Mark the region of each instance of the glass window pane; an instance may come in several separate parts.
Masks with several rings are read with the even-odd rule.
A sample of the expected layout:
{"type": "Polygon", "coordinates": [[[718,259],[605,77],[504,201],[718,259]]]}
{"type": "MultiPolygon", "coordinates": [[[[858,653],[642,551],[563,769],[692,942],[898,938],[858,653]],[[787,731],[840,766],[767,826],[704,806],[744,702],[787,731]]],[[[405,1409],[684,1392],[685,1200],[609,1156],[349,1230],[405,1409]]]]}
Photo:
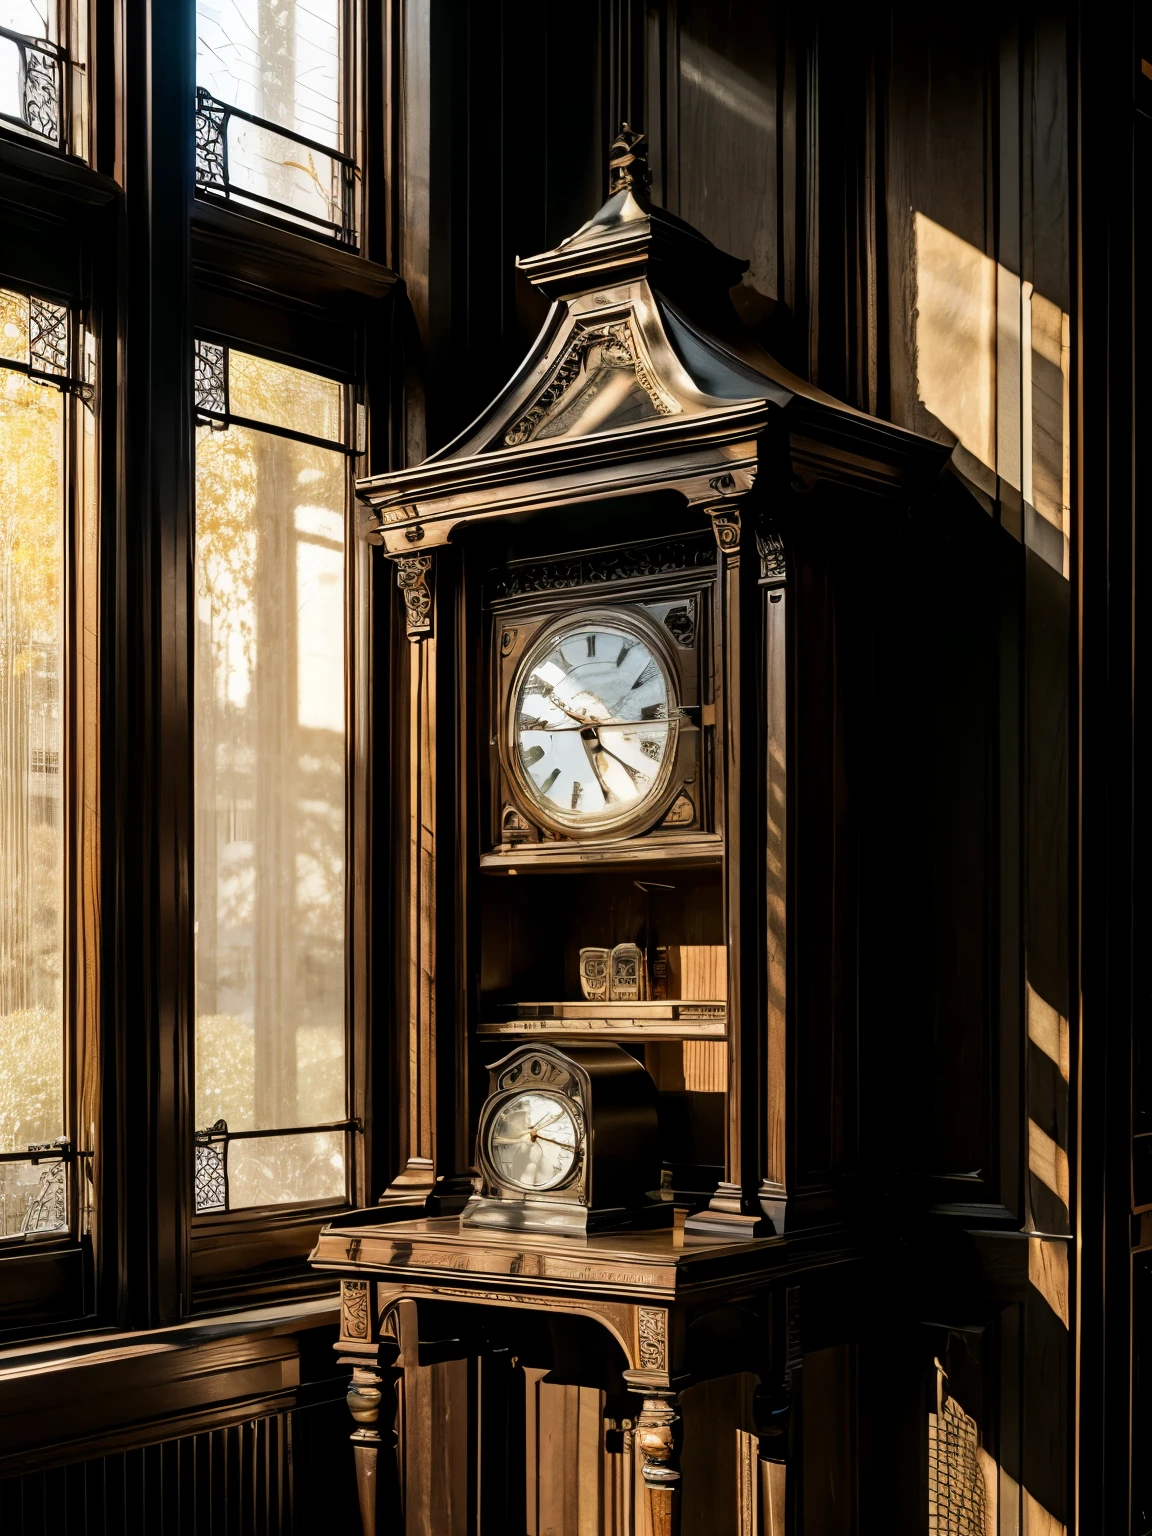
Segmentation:
{"type": "Polygon", "coordinates": [[[0,289],[0,358],[25,364],[29,363],[29,319],[30,307],[27,295],[0,289]]]}
{"type": "Polygon", "coordinates": [[[345,0],[197,0],[197,85],[217,102],[255,117],[257,124],[229,115],[223,128],[213,125],[220,115],[202,103],[200,185],[238,198],[269,199],[282,216],[318,219],[340,233],[344,226],[346,187],[343,165],[322,150],[342,151],[345,147],[342,18],[345,0]],[[296,142],[293,133],[311,142],[314,148],[296,142]],[[217,141],[226,139],[226,160],[217,141]]]}
{"type": "Polygon", "coordinates": [[[68,1227],[67,1193],[67,1166],[59,1160],[41,1161],[37,1166],[27,1161],[0,1163],[0,1237],[25,1236],[36,1234],[58,1233],[68,1227]]]}
{"type": "Polygon", "coordinates": [[[293,1136],[244,1139],[231,1141],[228,1148],[228,1192],[230,1209],[305,1201],[322,1202],[342,1199],[345,1192],[345,1136],[341,1131],[293,1136]]]}
{"type": "Polygon", "coordinates": [[[6,27],[35,39],[56,41],[56,6],[53,0],[0,0],[0,26],[6,27]]]}
{"type": "Polygon", "coordinates": [[[228,359],[228,408],[231,415],[275,425],[312,436],[326,438],[338,444],[343,441],[343,387],[338,383],[307,371],[230,349],[228,359]]]}
{"type": "MultiPolygon", "coordinates": [[[[195,692],[197,1013],[196,1030],[196,1125],[204,1128],[223,1118],[230,1130],[316,1125],[345,1117],[345,549],[346,460],[341,452],[234,425],[224,431],[200,428],[197,439],[196,656],[195,692]]],[[[294,425],[303,407],[319,412],[328,381],[230,352],[231,410],[294,425]]],[[[263,1140],[229,1145],[230,1177],[238,1166],[283,1169],[283,1189],[268,1196],[268,1178],[251,1174],[262,1193],[250,1201],[233,1182],[230,1204],[343,1196],[343,1176],[328,1169],[321,1195],[316,1193],[315,1148],[283,1159],[263,1140]]],[[[309,416],[305,430],[317,431],[321,417],[309,416]]],[[[334,1132],[334,1145],[343,1157],[343,1134],[334,1132]]]]}
{"type": "Polygon", "coordinates": [[[197,0],[197,82],[218,100],[295,133],[337,149],[343,148],[341,69],[341,15],[344,0],[197,0]]]}
{"type": "MultiPolygon", "coordinates": [[[[63,1132],[63,910],[62,723],[63,639],[62,627],[65,397],[60,390],[0,367],[0,1152],[58,1138],[63,1132]]],[[[4,1176],[1,1221],[9,1221],[8,1199],[22,1200],[10,1174],[4,1176]]]]}

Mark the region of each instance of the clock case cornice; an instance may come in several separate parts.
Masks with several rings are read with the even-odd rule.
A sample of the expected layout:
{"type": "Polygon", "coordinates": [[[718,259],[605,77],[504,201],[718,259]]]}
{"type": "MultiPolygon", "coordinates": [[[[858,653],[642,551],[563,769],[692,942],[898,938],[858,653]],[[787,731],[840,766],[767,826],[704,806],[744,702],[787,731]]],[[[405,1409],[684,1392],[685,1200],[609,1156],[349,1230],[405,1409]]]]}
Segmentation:
{"type": "Polygon", "coordinates": [[[553,302],[538,339],[502,392],[459,437],[418,466],[359,481],[358,492],[377,514],[367,536],[397,557],[444,544],[460,524],[576,502],[671,489],[701,507],[749,491],[762,464],[771,463],[784,488],[807,489],[822,481],[904,498],[937,475],[950,449],[846,406],[792,374],[759,347],[738,320],[728,293],[748,264],[726,255],[683,222],[650,204],[639,183],[616,191],[588,223],[552,251],[517,261],[520,268],[553,302]],[[537,435],[565,411],[564,402],[588,349],[603,340],[631,354],[637,380],[653,402],[654,418],[604,430],[537,435]]]}

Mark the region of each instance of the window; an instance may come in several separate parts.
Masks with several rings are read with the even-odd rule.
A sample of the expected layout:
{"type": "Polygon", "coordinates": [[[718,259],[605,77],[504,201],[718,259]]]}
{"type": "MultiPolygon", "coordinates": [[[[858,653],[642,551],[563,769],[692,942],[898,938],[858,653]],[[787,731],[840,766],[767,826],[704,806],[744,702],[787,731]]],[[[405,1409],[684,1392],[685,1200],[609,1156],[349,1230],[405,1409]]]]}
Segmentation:
{"type": "Polygon", "coordinates": [[[345,1200],[347,1120],[345,993],[346,930],[345,529],[349,490],[345,386],[311,372],[201,340],[196,348],[197,394],[194,712],[196,1007],[195,1039],[196,1211],[345,1200]]]}
{"type": "Polygon", "coordinates": [[[348,150],[352,139],[346,62],[349,57],[350,5],[344,0],[197,0],[197,189],[202,193],[275,215],[355,246],[355,160],[348,150]]]}
{"type": "Polygon", "coordinates": [[[0,0],[0,124],[45,146],[83,156],[87,148],[84,4],[69,5],[60,0],[0,0]]]}
{"type": "MultiPolygon", "coordinates": [[[[70,661],[66,604],[69,558],[70,459],[78,461],[81,489],[91,470],[91,413],[73,404],[91,393],[78,377],[81,337],[66,307],[18,290],[0,289],[0,1242],[64,1233],[73,1225],[67,1170],[73,1158],[68,1126],[75,1121],[66,1092],[66,1048],[72,957],[65,903],[73,797],[63,768],[70,759],[70,661]]],[[[78,1061],[84,1053],[78,1040],[67,1053],[78,1061]]]]}

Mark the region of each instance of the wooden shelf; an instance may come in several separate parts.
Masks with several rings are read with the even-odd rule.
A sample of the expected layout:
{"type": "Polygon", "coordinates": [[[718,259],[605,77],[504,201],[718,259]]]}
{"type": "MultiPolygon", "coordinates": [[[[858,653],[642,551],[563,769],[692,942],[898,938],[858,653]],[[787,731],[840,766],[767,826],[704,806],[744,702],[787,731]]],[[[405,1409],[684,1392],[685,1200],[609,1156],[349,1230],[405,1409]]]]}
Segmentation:
{"type": "Polygon", "coordinates": [[[565,869],[605,869],[620,866],[640,867],[654,865],[666,867],[722,864],[724,839],[718,834],[694,833],[681,836],[655,837],[618,842],[543,842],[499,847],[479,857],[480,870],[485,873],[506,874],[514,870],[518,875],[565,869]]]}
{"type": "Polygon", "coordinates": [[[520,1003],[490,1008],[489,1017],[477,1027],[480,1036],[517,1036],[612,1039],[724,1039],[727,1027],[727,1007],[724,1001],[663,1000],[655,1001],[602,1003],[557,1001],[520,1003]]]}

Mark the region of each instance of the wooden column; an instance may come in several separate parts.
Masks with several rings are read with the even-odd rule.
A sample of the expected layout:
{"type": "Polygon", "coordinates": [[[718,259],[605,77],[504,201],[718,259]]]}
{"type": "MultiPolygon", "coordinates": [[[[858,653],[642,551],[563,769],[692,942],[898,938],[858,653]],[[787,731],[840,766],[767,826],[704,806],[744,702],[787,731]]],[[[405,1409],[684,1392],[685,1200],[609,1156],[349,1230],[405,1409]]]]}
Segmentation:
{"type": "Polygon", "coordinates": [[[723,669],[717,765],[723,776],[725,856],[725,921],[728,967],[728,1082],[725,1174],[706,1210],[689,1217],[685,1230],[730,1239],[770,1236],[773,1231],[758,1202],[763,1145],[760,1129],[763,1096],[760,986],[763,941],[757,916],[762,906],[763,871],[758,856],[760,824],[757,767],[761,721],[756,689],[758,644],[758,565],[750,534],[751,554],[741,561],[742,515],[735,497],[706,507],[718,545],[718,625],[722,641],[723,669]]]}
{"type": "Polygon", "coordinates": [[[758,1200],[778,1236],[784,1230],[787,1195],[787,891],[788,869],[787,764],[788,675],[786,661],[787,598],[785,554],[782,537],[769,527],[756,529],[758,570],[761,659],[757,688],[764,710],[762,774],[766,794],[763,803],[765,901],[762,930],[766,935],[766,963],[762,975],[766,1010],[763,1067],[766,1099],[762,1172],[758,1200]]]}
{"type": "Polygon", "coordinates": [[[407,682],[407,761],[401,776],[407,797],[405,825],[406,853],[400,911],[405,969],[400,1018],[402,1037],[398,1054],[396,1096],[400,1125],[401,1169],[381,1198],[381,1204],[408,1203],[431,1195],[435,1181],[436,840],[436,657],[434,559],[431,551],[393,557],[398,587],[404,599],[408,649],[407,682]]]}

